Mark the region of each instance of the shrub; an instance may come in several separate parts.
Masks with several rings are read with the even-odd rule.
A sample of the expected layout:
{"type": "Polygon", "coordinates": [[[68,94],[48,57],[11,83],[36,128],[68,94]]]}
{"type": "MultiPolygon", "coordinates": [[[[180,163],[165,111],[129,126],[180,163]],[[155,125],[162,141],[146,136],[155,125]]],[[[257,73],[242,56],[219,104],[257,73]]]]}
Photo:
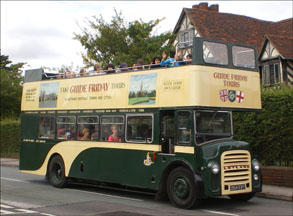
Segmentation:
{"type": "Polygon", "coordinates": [[[0,138],[1,144],[0,142],[1,148],[1,157],[7,157],[18,156],[20,140],[20,120],[7,119],[0,121],[1,131],[1,140],[0,138]]]}
{"type": "Polygon", "coordinates": [[[247,113],[245,112],[233,112],[234,128],[234,135],[235,139],[249,142],[251,144],[253,153],[256,154],[261,161],[263,165],[278,165],[293,166],[293,157],[292,159],[293,151],[293,88],[283,86],[277,87],[279,88],[262,89],[262,110],[258,112],[247,113]]]}

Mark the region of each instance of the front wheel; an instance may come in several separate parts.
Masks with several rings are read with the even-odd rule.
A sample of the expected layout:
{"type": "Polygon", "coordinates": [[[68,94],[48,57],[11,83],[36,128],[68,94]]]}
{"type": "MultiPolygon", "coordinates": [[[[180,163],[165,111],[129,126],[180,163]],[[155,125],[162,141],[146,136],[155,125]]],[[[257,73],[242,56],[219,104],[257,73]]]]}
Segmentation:
{"type": "Polygon", "coordinates": [[[183,167],[178,167],[173,170],[170,174],[168,178],[167,185],[167,190],[168,196],[172,204],[180,208],[187,209],[194,207],[199,204],[198,194],[199,194],[196,187],[196,183],[193,176],[192,172],[183,167]]]}
{"type": "Polygon", "coordinates": [[[239,194],[232,195],[229,195],[230,198],[234,200],[241,201],[247,201],[254,197],[255,195],[255,193],[253,192],[249,193],[239,194]]]}
{"type": "Polygon", "coordinates": [[[54,187],[61,188],[65,187],[67,184],[67,180],[65,176],[65,169],[63,159],[58,155],[57,155],[53,157],[49,164],[48,171],[48,177],[49,181],[54,187]]]}

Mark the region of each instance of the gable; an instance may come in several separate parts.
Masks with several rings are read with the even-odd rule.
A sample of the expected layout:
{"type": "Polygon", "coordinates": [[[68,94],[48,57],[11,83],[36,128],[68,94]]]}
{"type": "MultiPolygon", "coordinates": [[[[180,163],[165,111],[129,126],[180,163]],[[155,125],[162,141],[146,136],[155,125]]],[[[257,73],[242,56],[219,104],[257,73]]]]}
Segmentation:
{"type": "Polygon", "coordinates": [[[272,44],[269,40],[266,40],[263,50],[260,56],[260,60],[262,61],[270,59],[276,58],[280,56],[280,54],[277,50],[272,44]]]}

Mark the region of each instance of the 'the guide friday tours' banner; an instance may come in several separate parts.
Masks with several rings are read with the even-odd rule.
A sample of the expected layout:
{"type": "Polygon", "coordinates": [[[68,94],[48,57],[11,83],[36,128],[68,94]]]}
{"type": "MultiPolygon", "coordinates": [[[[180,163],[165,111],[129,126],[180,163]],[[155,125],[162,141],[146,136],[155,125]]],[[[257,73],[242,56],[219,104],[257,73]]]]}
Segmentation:
{"type": "Polygon", "coordinates": [[[155,70],[151,70],[146,72],[133,72],[110,75],[85,77],[81,78],[65,79],[60,79],[38,82],[29,82],[24,84],[22,99],[22,111],[37,110],[61,110],[84,109],[105,109],[151,107],[169,107],[192,106],[219,107],[255,109],[261,109],[259,82],[259,74],[256,72],[250,72],[238,70],[225,69],[213,67],[192,66],[181,67],[155,70]]]}

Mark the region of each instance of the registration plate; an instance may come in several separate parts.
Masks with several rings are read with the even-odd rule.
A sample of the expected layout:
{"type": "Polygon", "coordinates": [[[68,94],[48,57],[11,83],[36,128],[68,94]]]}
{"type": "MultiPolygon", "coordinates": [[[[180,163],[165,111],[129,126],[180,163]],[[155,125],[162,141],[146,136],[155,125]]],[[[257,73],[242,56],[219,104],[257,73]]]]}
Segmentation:
{"type": "Polygon", "coordinates": [[[239,185],[231,185],[230,187],[230,191],[243,190],[245,189],[245,184],[241,184],[239,185]]]}

